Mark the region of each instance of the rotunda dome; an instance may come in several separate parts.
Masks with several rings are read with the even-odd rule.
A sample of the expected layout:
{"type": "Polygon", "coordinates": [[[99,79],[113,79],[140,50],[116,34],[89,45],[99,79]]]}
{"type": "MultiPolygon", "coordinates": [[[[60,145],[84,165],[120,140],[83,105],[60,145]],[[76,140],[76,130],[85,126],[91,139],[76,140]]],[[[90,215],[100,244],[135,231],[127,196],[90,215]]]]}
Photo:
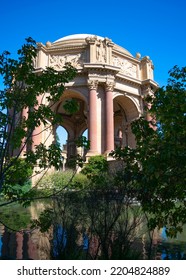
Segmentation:
{"type": "MultiPolygon", "coordinates": [[[[71,35],[70,35],[60,38],[52,43],[52,48],[57,48],[61,46],[67,47],[72,46],[80,46],[86,44],[86,38],[91,37],[95,37],[99,40],[103,41],[105,39],[104,37],[93,34],[73,34],[71,35]]],[[[122,52],[128,55],[129,56],[133,56],[128,50],[114,43],[114,48],[120,52],[122,52]]]]}
{"type": "Polygon", "coordinates": [[[84,39],[86,39],[88,37],[97,37],[97,38],[102,40],[105,38],[100,36],[89,34],[72,34],[74,35],[69,35],[61,38],[53,42],[54,43],[56,43],[69,40],[84,39]]]}

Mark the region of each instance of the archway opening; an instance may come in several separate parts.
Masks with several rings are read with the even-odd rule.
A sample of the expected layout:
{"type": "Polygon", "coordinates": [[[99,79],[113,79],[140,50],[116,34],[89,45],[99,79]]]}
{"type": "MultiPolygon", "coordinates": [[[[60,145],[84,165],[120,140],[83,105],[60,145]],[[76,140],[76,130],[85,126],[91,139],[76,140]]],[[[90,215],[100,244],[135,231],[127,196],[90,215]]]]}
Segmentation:
{"type": "Polygon", "coordinates": [[[75,92],[66,92],[58,103],[55,109],[56,113],[62,116],[62,122],[58,128],[57,133],[59,129],[59,131],[62,139],[60,142],[62,146],[63,152],[67,154],[66,155],[67,163],[72,159],[79,153],[77,143],[78,139],[82,136],[84,132],[87,134],[85,131],[86,130],[88,126],[87,121],[87,104],[84,98],[79,94],[75,92]],[[64,127],[62,128],[59,127],[64,127]]]}
{"type": "Polygon", "coordinates": [[[67,141],[68,137],[68,133],[66,129],[63,126],[59,125],[56,130],[56,142],[62,150],[65,150],[66,148],[67,141]]]}
{"type": "Polygon", "coordinates": [[[125,148],[123,147],[129,146],[133,148],[135,147],[135,137],[131,129],[131,122],[139,116],[139,114],[136,106],[133,101],[129,98],[125,96],[121,95],[120,95],[116,97],[115,98],[113,102],[114,102],[114,144],[115,148],[120,147],[125,148]]]}

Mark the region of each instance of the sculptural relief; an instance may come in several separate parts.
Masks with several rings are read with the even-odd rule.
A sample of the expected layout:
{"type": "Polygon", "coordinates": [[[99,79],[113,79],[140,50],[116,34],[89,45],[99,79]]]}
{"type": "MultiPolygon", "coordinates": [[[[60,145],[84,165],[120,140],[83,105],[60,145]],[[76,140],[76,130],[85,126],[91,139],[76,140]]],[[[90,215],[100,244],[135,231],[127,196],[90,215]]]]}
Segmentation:
{"type": "Polygon", "coordinates": [[[130,76],[136,78],[137,76],[137,66],[134,64],[125,59],[118,57],[113,57],[113,65],[121,68],[121,72],[128,76],[130,76]]]}
{"type": "Polygon", "coordinates": [[[53,67],[54,69],[58,70],[64,67],[65,63],[71,63],[72,66],[76,68],[78,67],[82,67],[84,62],[85,62],[85,53],[78,53],[80,54],[73,55],[69,54],[63,55],[50,55],[49,58],[49,67],[53,67]]]}
{"type": "Polygon", "coordinates": [[[105,44],[103,42],[99,42],[99,44],[97,44],[96,49],[96,62],[98,62],[105,63],[106,61],[106,51],[105,44]]]}

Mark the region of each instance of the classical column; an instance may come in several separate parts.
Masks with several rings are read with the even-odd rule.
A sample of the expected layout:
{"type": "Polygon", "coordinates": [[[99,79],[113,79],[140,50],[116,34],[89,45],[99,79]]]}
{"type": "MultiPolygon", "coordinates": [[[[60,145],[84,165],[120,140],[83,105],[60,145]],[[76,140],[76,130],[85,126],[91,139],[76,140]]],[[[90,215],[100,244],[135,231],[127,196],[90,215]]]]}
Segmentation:
{"type": "Polygon", "coordinates": [[[88,137],[90,141],[90,148],[89,153],[91,153],[96,154],[98,149],[97,148],[97,93],[98,81],[94,80],[90,80],[88,81],[89,91],[89,122],[88,137]]]}
{"type": "MultiPolygon", "coordinates": [[[[40,125],[34,128],[36,129],[33,130],[32,137],[32,150],[34,150],[35,146],[39,145],[42,141],[42,125],[40,125]]],[[[38,104],[35,109],[37,110],[42,102],[42,95],[41,95],[37,97],[38,103],[38,104]]]]}
{"type": "Polygon", "coordinates": [[[105,86],[105,108],[106,126],[106,136],[105,141],[106,139],[105,146],[105,153],[107,154],[113,150],[114,150],[114,126],[113,113],[114,115],[113,108],[113,93],[114,83],[112,82],[107,82],[105,86]]]}

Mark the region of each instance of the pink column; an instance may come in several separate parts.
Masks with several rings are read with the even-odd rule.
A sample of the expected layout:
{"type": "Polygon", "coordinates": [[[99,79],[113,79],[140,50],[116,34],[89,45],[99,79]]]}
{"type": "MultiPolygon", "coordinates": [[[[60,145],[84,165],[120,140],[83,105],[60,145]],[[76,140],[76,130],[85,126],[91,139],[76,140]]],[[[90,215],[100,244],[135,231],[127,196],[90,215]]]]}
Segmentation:
{"type": "Polygon", "coordinates": [[[114,127],[113,112],[114,114],[113,107],[113,91],[114,83],[110,82],[111,83],[106,83],[105,90],[105,107],[106,125],[106,138],[105,149],[105,153],[107,154],[113,150],[114,150],[114,127]]]}
{"type": "Polygon", "coordinates": [[[98,81],[90,81],[88,82],[89,88],[89,123],[89,127],[88,131],[90,143],[90,153],[96,153],[97,151],[97,91],[98,81]]]}
{"type": "MultiPolygon", "coordinates": [[[[32,145],[32,149],[34,149],[35,146],[39,145],[42,141],[42,127],[41,125],[37,127],[36,126],[32,134],[32,141],[33,141],[32,145]]],[[[36,108],[35,109],[37,110],[39,106],[42,102],[42,95],[41,95],[37,97],[38,101],[38,104],[36,108]]]]}

